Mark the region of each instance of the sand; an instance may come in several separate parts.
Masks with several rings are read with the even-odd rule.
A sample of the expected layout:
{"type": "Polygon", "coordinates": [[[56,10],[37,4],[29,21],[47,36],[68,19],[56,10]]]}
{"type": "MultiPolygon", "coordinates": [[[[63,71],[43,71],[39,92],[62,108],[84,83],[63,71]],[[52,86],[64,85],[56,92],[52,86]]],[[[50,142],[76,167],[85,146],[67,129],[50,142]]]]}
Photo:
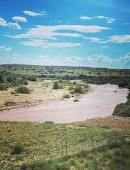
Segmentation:
{"type": "MultiPolygon", "coordinates": [[[[8,90],[0,91],[0,105],[1,109],[4,109],[4,103],[8,101],[9,102],[15,102],[18,107],[18,105],[20,106],[24,105],[24,106],[29,104],[29,103],[33,104],[41,102],[49,101],[58,99],[62,98],[63,95],[67,93],[68,93],[68,88],[61,89],[55,90],[50,86],[47,87],[43,85],[45,83],[43,82],[29,82],[29,85],[25,86],[28,87],[30,90],[31,88],[31,94],[12,94],[10,93],[15,91],[15,88],[8,88],[8,90]]],[[[7,109],[6,107],[5,109],[7,109]]]]}

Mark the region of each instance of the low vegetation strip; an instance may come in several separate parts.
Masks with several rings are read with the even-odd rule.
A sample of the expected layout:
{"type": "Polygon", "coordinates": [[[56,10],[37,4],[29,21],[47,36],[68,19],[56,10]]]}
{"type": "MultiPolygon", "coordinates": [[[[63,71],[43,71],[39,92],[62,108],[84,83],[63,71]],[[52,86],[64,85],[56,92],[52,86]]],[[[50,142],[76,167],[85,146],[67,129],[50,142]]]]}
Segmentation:
{"type": "MultiPolygon", "coordinates": [[[[74,125],[70,124],[55,124],[52,122],[41,123],[21,122],[6,122],[0,121],[0,160],[1,164],[0,165],[0,169],[4,170],[11,169],[28,169],[34,167],[35,163],[32,162],[42,162],[41,165],[42,169],[45,161],[47,165],[46,160],[52,160],[56,158],[58,160],[65,157],[73,157],[73,155],[79,155],[82,150],[86,152],[90,152],[95,150],[96,148],[104,146],[108,143],[112,143],[116,140],[116,143],[120,143],[129,142],[130,138],[130,131],[126,130],[120,130],[112,129],[106,126],[100,127],[94,127],[88,126],[82,123],[74,125]]],[[[61,168],[63,162],[63,166],[70,168],[69,161],[71,160],[60,162],[55,163],[61,168]]],[[[94,154],[91,159],[90,167],[94,160],[94,154]]],[[[84,163],[78,166],[86,166],[83,158],[84,163]]],[[[80,157],[79,159],[74,161],[80,161],[80,157]]],[[[34,169],[38,169],[37,165],[34,169]]],[[[103,165],[106,166],[108,165],[103,165]]]]}
{"type": "Polygon", "coordinates": [[[113,114],[115,116],[129,117],[130,117],[130,91],[127,97],[127,102],[126,103],[122,103],[116,106],[116,107],[113,114]]]}

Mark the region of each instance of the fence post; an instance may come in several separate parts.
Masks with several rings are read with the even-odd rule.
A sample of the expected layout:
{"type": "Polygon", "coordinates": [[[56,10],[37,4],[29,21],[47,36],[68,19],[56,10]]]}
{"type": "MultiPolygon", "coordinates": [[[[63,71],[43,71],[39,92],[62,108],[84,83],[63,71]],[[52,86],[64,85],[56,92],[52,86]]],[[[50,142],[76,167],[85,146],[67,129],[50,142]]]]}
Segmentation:
{"type": "Polygon", "coordinates": [[[92,152],[93,150],[93,136],[92,138],[92,152]]]}
{"type": "Polygon", "coordinates": [[[117,140],[117,129],[116,131],[116,142],[117,140]]]}
{"type": "Polygon", "coordinates": [[[66,158],[67,156],[67,140],[66,142],[66,158]]]}
{"type": "Polygon", "coordinates": [[[122,139],[123,145],[125,142],[125,136],[123,134],[122,139]]]}
{"type": "Polygon", "coordinates": [[[63,141],[62,144],[62,160],[64,155],[63,154],[63,141]]]}
{"type": "Polygon", "coordinates": [[[108,142],[110,143],[110,137],[111,137],[109,133],[109,138],[108,142]]]}

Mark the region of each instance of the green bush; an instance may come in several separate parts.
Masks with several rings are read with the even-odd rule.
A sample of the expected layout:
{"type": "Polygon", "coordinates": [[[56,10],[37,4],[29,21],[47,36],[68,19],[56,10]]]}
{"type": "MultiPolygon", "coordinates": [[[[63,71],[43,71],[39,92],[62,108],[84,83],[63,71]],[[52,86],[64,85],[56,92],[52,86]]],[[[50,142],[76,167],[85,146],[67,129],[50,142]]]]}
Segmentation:
{"type": "Polygon", "coordinates": [[[23,145],[19,144],[15,144],[13,147],[12,155],[13,154],[18,154],[22,153],[24,148],[23,145]]]}
{"type": "Polygon", "coordinates": [[[65,94],[64,93],[63,98],[70,98],[70,95],[69,94],[65,94]]]}
{"type": "Polygon", "coordinates": [[[12,106],[16,105],[16,103],[11,101],[8,101],[3,104],[6,106],[12,106]]]}
{"type": "Polygon", "coordinates": [[[72,89],[71,93],[73,94],[77,93],[75,94],[83,94],[87,92],[89,88],[90,87],[86,84],[78,84],[73,88],[72,89]]]}
{"type": "Polygon", "coordinates": [[[7,90],[8,87],[6,87],[8,86],[4,84],[0,84],[0,90],[7,90]]]}
{"type": "Polygon", "coordinates": [[[61,89],[64,88],[60,85],[59,84],[57,81],[55,81],[53,87],[53,89],[61,89]]]}
{"type": "Polygon", "coordinates": [[[19,86],[16,90],[17,93],[28,94],[30,94],[30,89],[24,86],[19,86]]]}

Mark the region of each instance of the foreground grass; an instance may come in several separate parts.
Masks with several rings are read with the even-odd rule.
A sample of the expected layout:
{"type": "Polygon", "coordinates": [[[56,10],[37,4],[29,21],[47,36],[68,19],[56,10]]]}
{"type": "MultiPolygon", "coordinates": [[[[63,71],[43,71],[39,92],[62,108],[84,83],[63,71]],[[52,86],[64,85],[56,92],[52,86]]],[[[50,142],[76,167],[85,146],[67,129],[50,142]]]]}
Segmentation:
{"type": "MultiPolygon", "coordinates": [[[[116,142],[121,141],[121,142],[125,141],[129,141],[130,131],[123,130],[119,130],[111,129],[105,126],[100,128],[98,127],[85,126],[84,124],[71,125],[53,124],[52,122],[44,123],[19,122],[2,122],[1,120],[0,125],[0,169],[7,169],[12,168],[19,169],[22,163],[26,163],[31,165],[33,162],[51,160],[55,159],[55,157],[58,162],[61,157],[66,155],[66,145],[67,147],[67,156],[77,155],[83,150],[91,151],[93,146],[93,149],[104,145],[108,142],[112,142],[116,140],[116,142]]],[[[57,164],[69,164],[63,161],[57,164]]],[[[71,160],[67,160],[68,163],[71,160]]],[[[78,161],[80,160],[75,160],[78,161]]]]}
{"type": "Polygon", "coordinates": [[[68,170],[73,169],[82,170],[86,169],[91,170],[99,170],[103,169],[118,170],[129,170],[130,166],[130,143],[128,142],[123,143],[115,141],[112,142],[100,147],[98,147],[92,151],[84,151],[84,150],[75,155],[69,156],[62,159],[54,159],[47,161],[36,161],[32,163],[28,164],[30,163],[21,164],[23,165],[19,168],[22,170],[28,170],[26,169],[35,170],[44,170],[42,169],[49,170],[47,169],[54,170],[68,170]]]}

